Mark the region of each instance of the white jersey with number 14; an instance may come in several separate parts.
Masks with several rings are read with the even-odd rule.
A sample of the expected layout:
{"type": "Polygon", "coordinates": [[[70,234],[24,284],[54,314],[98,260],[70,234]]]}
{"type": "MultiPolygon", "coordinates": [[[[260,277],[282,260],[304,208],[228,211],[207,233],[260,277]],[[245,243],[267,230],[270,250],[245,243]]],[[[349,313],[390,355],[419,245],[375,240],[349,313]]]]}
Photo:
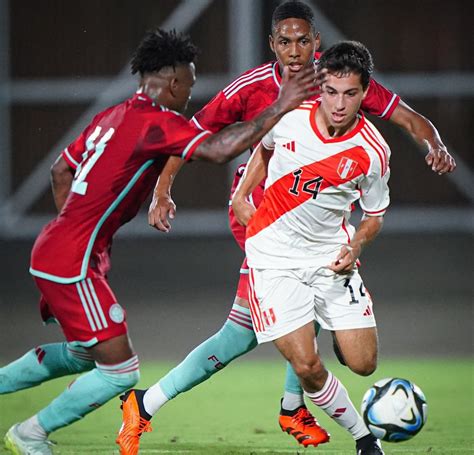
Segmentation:
{"type": "Polygon", "coordinates": [[[315,117],[320,104],[316,101],[303,103],[299,108],[287,114],[262,140],[264,147],[273,151],[268,167],[264,198],[247,227],[246,251],[249,265],[254,268],[286,269],[328,265],[337,255],[341,247],[348,244],[355,230],[349,223],[352,205],[357,200],[367,216],[379,216],[384,214],[389,204],[389,191],[388,186],[390,149],[378,130],[362,115],[358,115],[356,126],[346,135],[330,139],[325,138],[317,128],[315,117]]]}

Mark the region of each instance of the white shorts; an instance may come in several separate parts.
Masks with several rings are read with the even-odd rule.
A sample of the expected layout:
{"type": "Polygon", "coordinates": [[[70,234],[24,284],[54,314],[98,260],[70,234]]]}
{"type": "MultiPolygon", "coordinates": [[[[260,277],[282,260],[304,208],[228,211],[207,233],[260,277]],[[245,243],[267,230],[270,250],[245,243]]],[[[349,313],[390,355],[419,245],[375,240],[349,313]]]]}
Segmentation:
{"type": "Polygon", "coordinates": [[[255,332],[259,343],[275,340],[315,320],[326,330],[340,330],[376,327],[370,294],[365,288],[359,273],[355,271],[349,275],[342,275],[336,274],[326,267],[311,268],[282,270],[272,269],[250,269],[249,280],[249,297],[250,309],[255,332]]]}

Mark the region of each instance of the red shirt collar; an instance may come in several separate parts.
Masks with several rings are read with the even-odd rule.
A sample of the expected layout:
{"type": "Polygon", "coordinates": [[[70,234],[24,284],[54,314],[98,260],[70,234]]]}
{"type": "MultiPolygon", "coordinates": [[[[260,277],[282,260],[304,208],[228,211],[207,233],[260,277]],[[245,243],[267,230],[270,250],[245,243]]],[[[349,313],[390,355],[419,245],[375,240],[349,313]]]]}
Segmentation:
{"type": "Polygon", "coordinates": [[[357,114],[358,122],[354,128],[349,132],[343,136],[332,138],[328,138],[324,137],[317,126],[316,121],[316,112],[322,102],[318,101],[314,105],[310,113],[310,123],[313,130],[319,139],[324,143],[332,143],[341,142],[349,139],[353,137],[358,134],[365,124],[365,116],[360,112],[357,114]]]}

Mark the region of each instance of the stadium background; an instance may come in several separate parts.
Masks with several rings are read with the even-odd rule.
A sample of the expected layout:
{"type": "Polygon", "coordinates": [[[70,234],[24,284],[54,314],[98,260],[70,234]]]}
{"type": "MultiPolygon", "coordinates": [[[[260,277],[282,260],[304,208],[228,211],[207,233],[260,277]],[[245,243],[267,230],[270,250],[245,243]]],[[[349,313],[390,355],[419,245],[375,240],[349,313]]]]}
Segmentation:
{"type": "MultiPolygon", "coordinates": [[[[188,31],[202,50],[198,64],[198,79],[189,111],[189,117],[239,73],[272,58],[267,43],[271,12],[278,2],[263,0],[168,0],[114,1],[0,0],[0,306],[0,362],[12,360],[36,343],[62,339],[58,328],[43,328],[37,312],[37,294],[28,272],[29,250],[43,223],[53,216],[54,208],[48,185],[48,170],[57,155],[101,108],[126,98],[134,89],[137,81],[128,73],[128,59],[146,29],[161,25],[188,31]]],[[[471,1],[428,0],[321,0],[313,2],[324,49],[341,38],[362,40],[373,53],[378,79],[401,95],[404,100],[433,121],[458,163],[458,169],[450,176],[437,177],[424,165],[423,154],[400,129],[373,118],[392,147],[392,205],[383,234],[362,256],[366,284],[374,296],[381,340],[381,356],[472,357],[472,204],[473,193],[471,135],[474,125],[474,81],[471,1]]],[[[229,236],[226,216],[228,191],[237,160],[226,167],[197,163],[187,166],[178,177],[174,193],[179,212],[171,234],[158,233],[147,226],[145,211],[115,240],[111,281],[120,302],[127,308],[131,335],[142,359],[177,360],[221,326],[232,304],[242,254],[229,236]]],[[[272,345],[250,353],[250,358],[279,357],[272,345]]],[[[332,356],[326,336],[322,342],[324,355],[332,356]]]]}

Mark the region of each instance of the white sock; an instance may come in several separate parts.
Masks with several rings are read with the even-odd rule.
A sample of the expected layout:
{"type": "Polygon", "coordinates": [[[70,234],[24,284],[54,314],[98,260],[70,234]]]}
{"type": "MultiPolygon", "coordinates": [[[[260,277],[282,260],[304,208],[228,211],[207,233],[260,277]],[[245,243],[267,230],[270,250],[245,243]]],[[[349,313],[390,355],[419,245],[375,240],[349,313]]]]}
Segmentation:
{"type": "Polygon", "coordinates": [[[163,392],[158,382],[156,384],[149,388],[145,393],[143,397],[143,402],[145,410],[147,413],[153,416],[165,403],[169,401],[165,394],[163,392]]]}
{"type": "Polygon", "coordinates": [[[294,410],[303,405],[304,405],[304,400],[303,395],[293,393],[286,391],[285,392],[283,398],[281,407],[285,410],[289,411],[294,410]]]}
{"type": "Polygon", "coordinates": [[[363,420],[355,408],[349,397],[346,389],[332,373],[328,371],[328,378],[322,389],[318,392],[312,393],[304,392],[308,398],[341,426],[349,431],[356,440],[370,433],[364,424],[363,420]]]}
{"type": "Polygon", "coordinates": [[[47,439],[47,434],[44,429],[40,425],[36,414],[28,419],[18,425],[18,431],[21,437],[29,439],[38,440],[43,440],[47,439]]]}

